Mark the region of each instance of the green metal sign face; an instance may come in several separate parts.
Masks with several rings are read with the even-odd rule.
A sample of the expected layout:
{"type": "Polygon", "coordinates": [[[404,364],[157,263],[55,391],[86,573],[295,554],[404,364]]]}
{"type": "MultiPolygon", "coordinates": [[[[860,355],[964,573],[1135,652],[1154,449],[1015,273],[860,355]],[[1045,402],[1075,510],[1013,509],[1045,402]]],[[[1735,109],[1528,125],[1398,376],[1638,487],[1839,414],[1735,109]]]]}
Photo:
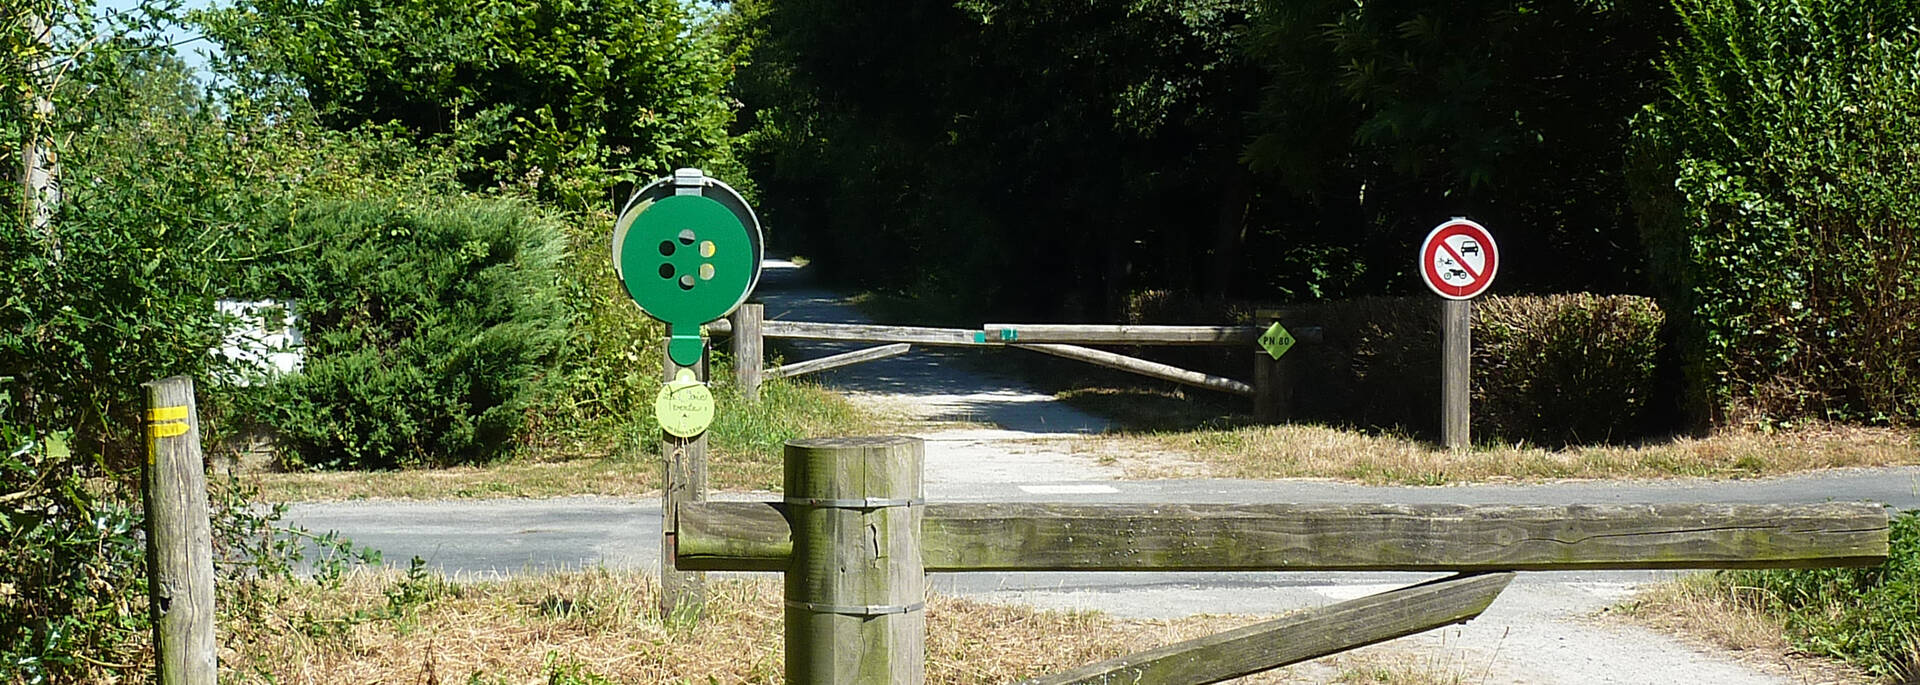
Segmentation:
{"type": "Polygon", "coordinates": [[[661,198],[635,210],[617,228],[618,272],[629,294],[645,312],[669,325],[669,356],[685,367],[698,362],[701,350],[698,326],[726,315],[746,299],[757,270],[750,232],[731,211],[717,201],[696,195],[680,195],[661,198]]]}
{"type": "Polygon", "coordinates": [[[1280,323],[1276,322],[1260,336],[1257,341],[1262,348],[1274,359],[1278,359],[1296,343],[1296,340],[1280,323]]]}

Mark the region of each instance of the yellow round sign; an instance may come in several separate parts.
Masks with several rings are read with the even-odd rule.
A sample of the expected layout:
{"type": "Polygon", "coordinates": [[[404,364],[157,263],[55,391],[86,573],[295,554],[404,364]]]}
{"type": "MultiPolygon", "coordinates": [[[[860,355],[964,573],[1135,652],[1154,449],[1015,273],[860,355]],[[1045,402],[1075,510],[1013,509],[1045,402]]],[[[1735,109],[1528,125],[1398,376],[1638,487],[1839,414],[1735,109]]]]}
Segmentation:
{"type": "Polygon", "coordinates": [[[715,405],[712,393],[706,385],[695,379],[691,371],[682,368],[675,380],[664,385],[657,396],[655,406],[656,418],[666,432],[677,437],[689,438],[699,435],[709,427],[714,417],[715,405]]]}

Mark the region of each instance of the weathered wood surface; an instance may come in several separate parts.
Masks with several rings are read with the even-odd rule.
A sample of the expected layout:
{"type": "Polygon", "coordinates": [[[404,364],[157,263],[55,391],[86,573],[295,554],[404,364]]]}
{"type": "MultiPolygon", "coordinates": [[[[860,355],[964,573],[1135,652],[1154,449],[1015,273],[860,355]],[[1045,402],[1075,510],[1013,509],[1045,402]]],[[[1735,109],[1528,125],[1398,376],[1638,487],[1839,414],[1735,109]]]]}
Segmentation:
{"type": "MultiPolygon", "coordinates": [[[[905,326],[765,320],[762,324],[762,337],[767,338],[802,339],[845,342],[904,343],[943,346],[965,346],[998,345],[998,340],[984,340],[984,334],[980,330],[905,326]]],[[[732,335],[734,325],[723,319],[706,324],[703,329],[710,335],[732,335]]]]}
{"type": "Polygon", "coordinates": [[[910,351],[912,345],[905,343],[892,344],[869,348],[788,364],[768,370],[765,375],[771,378],[786,378],[829,370],[855,364],[883,359],[901,355],[910,351]]]}
{"type": "Polygon", "coordinates": [[[918,438],[891,436],[867,438],[822,438],[790,441],[786,446],[784,490],[797,532],[785,576],[785,628],[786,682],[815,685],[864,684],[882,685],[924,683],[925,585],[920,546],[923,444],[918,438]]]}
{"type": "Polygon", "coordinates": [[[764,305],[750,302],[742,304],[732,315],[731,320],[737,324],[733,327],[743,333],[732,337],[730,343],[737,386],[748,401],[758,401],[763,373],[764,342],[760,329],[764,313],[764,305]]]}
{"type": "Polygon", "coordinates": [[[1253,396],[1255,391],[1252,385],[1236,380],[1189,370],[1169,365],[1110,352],[1072,345],[1054,344],[1015,344],[1014,347],[1043,353],[1193,386],[1245,396],[1253,396]]]}
{"type": "Polygon", "coordinates": [[[193,380],[182,375],[143,384],[147,401],[146,430],[148,458],[144,471],[150,606],[152,616],[159,685],[212,685],[217,677],[217,644],[214,633],[214,576],[208,497],[193,380]]]}
{"type": "Polygon", "coordinates": [[[1218,634],[1190,640],[1056,674],[1025,681],[1026,685],[1050,685],[1132,683],[1163,685],[1187,685],[1219,682],[1472,619],[1482,613],[1514,578],[1512,572],[1456,576],[1297,613],[1218,634]]]}
{"type": "Polygon", "coordinates": [[[1022,324],[988,323],[983,328],[988,340],[1016,343],[1057,343],[1083,345],[1253,345],[1264,330],[1249,326],[1198,326],[1074,324],[1022,324]]]}
{"type": "Polygon", "coordinates": [[[1444,300],[1442,307],[1442,380],[1441,399],[1443,445],[1450,449],[1463,449],[1471,444],[1470,425],[1471,387],[1471,321],[1472,302],[1468,300],[1444,300]]]}
{"type": "MultiPolygon", "coordinates": [[[[703,611],[705,595],[705,573],[680,569],[674,558],[680,518],[687,504],[706,502],[707,481],[707,442],[705,432],[692,438],[679,438],[662,430],[661,434],[662,476],[662,538],[660,610],[663,617],[697,617],[703,611]]],[[[700,362],[692,367],[680,367],[667,355],[664,341],[662,348],[663,380],[672,381],[681,368],[691,368],[699,380],[707,380],[707,352],[704,347],[700,362]]]]}
{"type": "MultiPolygon", "coordinates": [[[[989,503],[928,505],[923,526],[925,565],[930,572],[1152,570],[1231,571],[1284,570],[1451,571],[1732,568],[1787,568],[1869,565],[1881,562],[1887,553],[1888,517],[1881,505],[1864,503],[1591,505],[1565,506],[1328,504],[1324,505],[1104,504],[989,503]]],[[[790,533],[780,504],[732,502],[700,505],[683,510],[679,552],[683,567],[715,570],[779,570],[791,551],[790,533]]]]}

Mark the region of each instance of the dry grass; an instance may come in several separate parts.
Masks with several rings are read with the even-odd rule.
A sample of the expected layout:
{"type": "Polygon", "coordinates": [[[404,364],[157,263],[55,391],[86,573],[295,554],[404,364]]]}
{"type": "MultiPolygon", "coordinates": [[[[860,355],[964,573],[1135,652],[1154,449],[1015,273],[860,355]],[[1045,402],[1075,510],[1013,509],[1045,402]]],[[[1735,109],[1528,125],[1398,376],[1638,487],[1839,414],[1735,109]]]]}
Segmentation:
{"type": "MultiPolygon", "coordinates": [[[[781,591],[776,580],[718,580],[710,584],[707,614],[696,624],[656,619],[657,585],[650,575],[599,570],[483,581],[455,581],[388,570],[359,570],[331,588],[311,583],[272,583],[260,587],[262,612],[250,617],[226,616],[221,624],[223,682],[324,683],[764,683],[782,680],[781,591]]],[[[1236,627],[1258,619],[1210,616],[1167,621],[1118,619],[1103,614],[1046,611],[937,596],[928,603],[927,675],[929,683],[1006,683],[1236,627]]],[[[1331,682],[1430,685],[1461,682],[1456,669],[1437,668],[1419,658],[1363,653],[1249,677],[1241,683],[1331,682]]]]}
{"type": "Polygon", "coordinates": [[[1455,452],[1406,438],[1298,424],[1165,433],[1099,436],[1082,440],[1074,449],[1126,467],[1130,478],[1197,476],[1262,479],[1304,477],[1341,479],[1365,483],[1435,485],[1448,483],[1523,480],[1697,477],[1730,478],[1760,477],[1822,469],[1920,464],[1920,434],[1898,429],[1826,426],[1771,432],[1731,430],[1703,438],[1685,437],[1637,446],[1586,446],[1551,449],[1526,446],[1483,446],[1455,452]],[[1192,472],[1169,472],[1162,466],[1171,452],[1195,463],[1192,472]]]}
{"type": "Polygon", "coordinates": [[[1732,586],[1714,573],[1693,574],[1653,586],[1610,613],[1678,636],[1695,643],[1730,652],[1740,661],[1775,674],[1791,674],[1795,682],[1824,683],[1872,683],[1873,679],[1841,661],[1806,655],[1793,649],[1786,639],[1787,627],[1781,618],[1762,612],[1751,588],[1732,586]]]}

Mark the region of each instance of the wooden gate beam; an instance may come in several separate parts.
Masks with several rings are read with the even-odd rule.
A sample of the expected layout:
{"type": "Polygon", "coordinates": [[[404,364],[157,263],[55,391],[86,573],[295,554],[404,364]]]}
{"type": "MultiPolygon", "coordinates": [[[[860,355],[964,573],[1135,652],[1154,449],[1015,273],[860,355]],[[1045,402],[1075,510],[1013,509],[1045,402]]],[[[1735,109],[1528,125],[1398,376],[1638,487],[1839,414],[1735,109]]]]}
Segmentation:
{"type": "MultiPolygon", "coordinates": [[[[928,572],[1009,571],[1529,571],[1624,569],[1784,568],[1874,565],[1887,555],[1888,517],[1883,506],[1872,503],[1580,505],[1575,506],[1326,504],[1322,505],[950,503],[927,505],[924,519],[923,562],[928,572]]],[[[759,502],[688,503],[680,510],[675,565],[689,570],[774,571],[784,569],[792,549],[790,526],[782,504],[759,502]]]]}
{"type": "Polygon", "coordinates": [[[905,343],[896,343],[827,356],[788,364],[766,371],[765,375],[770,378],[788,378],[801,375],[820,372],[860,363],[885,359],[904,354],[910,351],[912,345],[905,343]]]}
{"type": "Polygon", "coordinates": [[[1249,397],[1255,394],[1255,387],[1244,382],[1129,356],[1074,345],[1058,344],[1016,344],[1015,347],[1188,385],[1249,397]]]}
{"type": "Polygon", "coordinates": [[[1215,635],[1190,640],[1026,681],[1024,685],[1051,685],[1133,683],[1145,685],[1192,685],[1220,682],[1469,620],[1481,614],[1510,583],[1513,573],[1494,573],[1451,577],[1300,612],[1215,635]]]}
{"type": "Polygon", "coordinates": [[[1264,329],[1248,326],[1061,324],[1016,324],[990,323],[983,326],[987,339],[1021,343],[1058,343],[1082,345],[1194,345],[1211,346],[1254,345],[1264,329]]]}

